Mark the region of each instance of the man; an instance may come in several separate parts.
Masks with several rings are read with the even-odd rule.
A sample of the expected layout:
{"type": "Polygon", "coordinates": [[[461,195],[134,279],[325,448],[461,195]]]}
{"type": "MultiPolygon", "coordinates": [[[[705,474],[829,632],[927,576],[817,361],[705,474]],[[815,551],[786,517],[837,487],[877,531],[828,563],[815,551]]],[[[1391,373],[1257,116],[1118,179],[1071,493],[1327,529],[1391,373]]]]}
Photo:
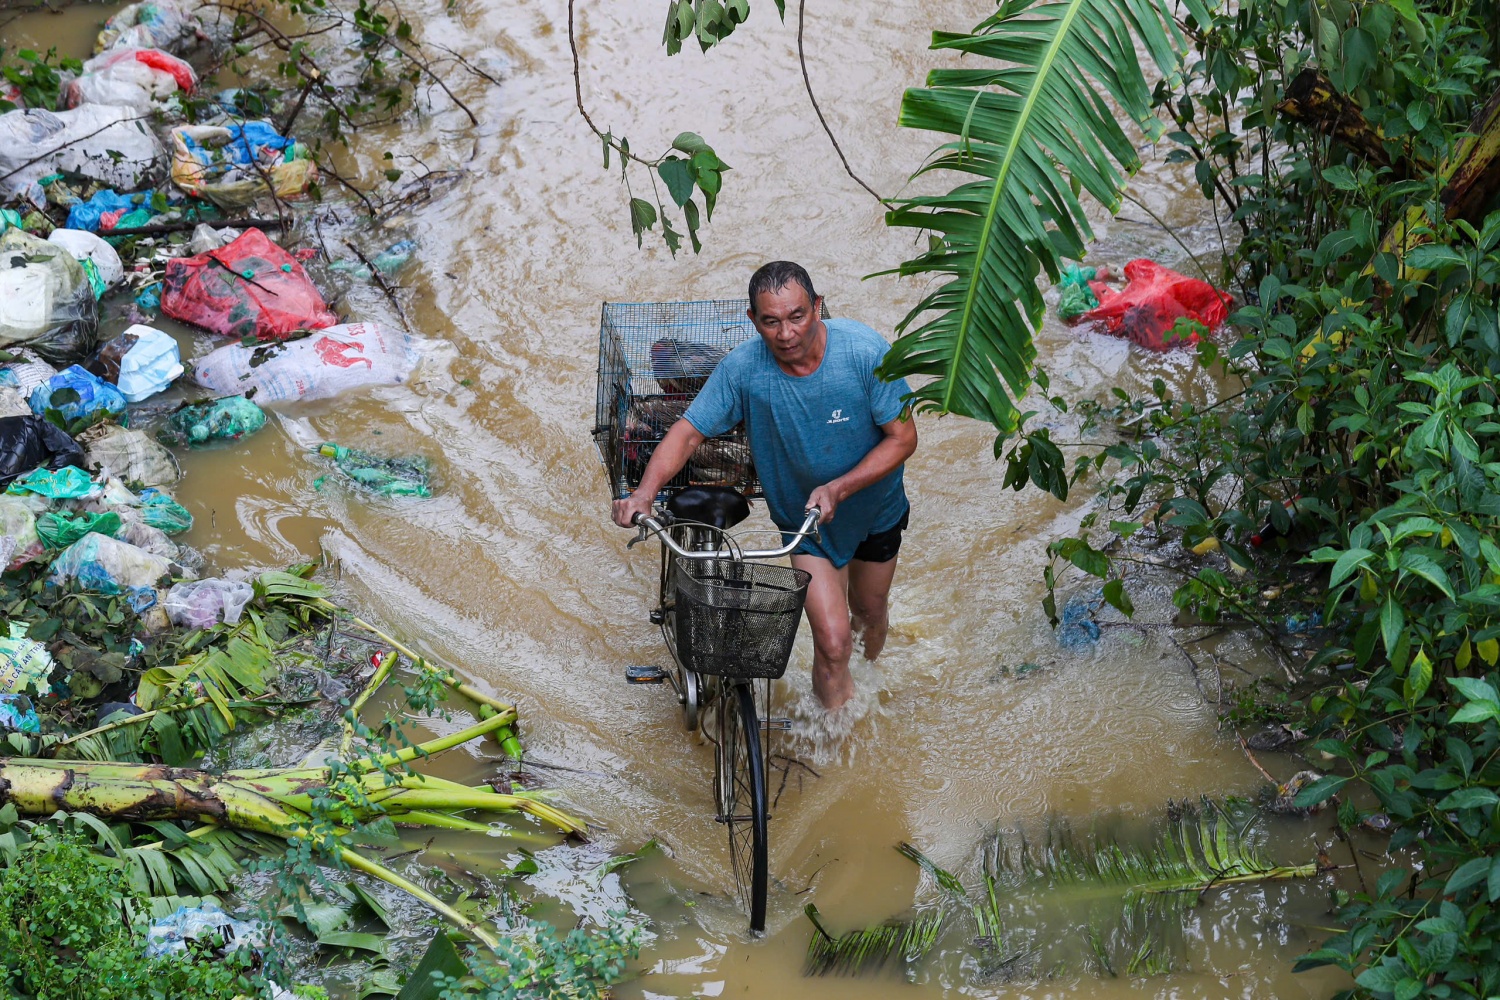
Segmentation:
{"type": "Polygon", "coordinates": [[[719,364],[683,417],[675,422],[653,454],[632,497],[614,502],[615,523],[628,528],[636,514],[649,512],[659,489],[680,471],[704,439],[723,434],[743,420],[772,519],[785,533],[797,530],[808,507],[821,508],[820,541],[805,540],[792,556],[793,565],[810,573],[806,609],[814,640],[813,690],[829,712],[844,705],[855,693],[848,666],[856,629],[862,634],[865,658],[875,660],[886,642],[888,597],[909,509],[903,482],[903,464],[917,448],[917,432],[904,407],[905,380],[885,384],[873,374],[889,347],[878,333],[857,321],[820,319],[822,302],[805,270],[794,262],[776,261],[763,266],[750,278],[748,315],[760,336],[736,347],[719,364]]]}

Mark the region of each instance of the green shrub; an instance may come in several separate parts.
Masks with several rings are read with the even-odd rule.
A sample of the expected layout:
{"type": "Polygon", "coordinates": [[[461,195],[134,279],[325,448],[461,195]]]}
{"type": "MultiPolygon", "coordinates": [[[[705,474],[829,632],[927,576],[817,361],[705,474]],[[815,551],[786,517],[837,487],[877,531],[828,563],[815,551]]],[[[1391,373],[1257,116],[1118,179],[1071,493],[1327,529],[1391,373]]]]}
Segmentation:
{"type": "Polygon", "coordinates": [[[40,825],[14,864],[0,872],[0,979],[13,993],[36,1000],[177,1000],[184,997],[213,1000],[264,994],[266,982],[255,973],[256,959],[246,950],[213,957],[205,944],[200,951],[152,959],[144,957],[144,899],[132,890],[123,869],[75,836],[40,825]]]}

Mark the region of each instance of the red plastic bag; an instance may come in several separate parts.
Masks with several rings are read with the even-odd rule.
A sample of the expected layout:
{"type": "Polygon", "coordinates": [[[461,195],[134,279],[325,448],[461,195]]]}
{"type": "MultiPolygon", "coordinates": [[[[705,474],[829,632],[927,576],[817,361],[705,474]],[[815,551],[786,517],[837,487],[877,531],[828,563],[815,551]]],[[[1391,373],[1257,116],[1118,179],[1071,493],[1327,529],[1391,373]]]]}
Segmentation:
{"type": "Polygon", "coordinates": [[[1189,317],[1212,331],[1226,320],[1231,297],[1203,281],[1185,276],[1147,259],[1135,259],[1123,267],[1128,284],[1122,291],[1116,291],[1101,282],[1089,283],[1101,303],[1098,307],[1082,314],[1079,320],[1102,322],[1107,333],[1126,338],[1143,347],[1160,350],[1197,343],[1198,335],[1166,341],[1178,318],[1189,317]]]}
{"type": "Polygon", "coordinates": [[[237,339],[252,333],[259,341],[283,340],[294,331],[325,328],[340,323],[338,316],[329,309],[297,259],[253,227],[228,245],[203,254],[169,261],[166,265],[161,307],[166,315],[237,339]]]}

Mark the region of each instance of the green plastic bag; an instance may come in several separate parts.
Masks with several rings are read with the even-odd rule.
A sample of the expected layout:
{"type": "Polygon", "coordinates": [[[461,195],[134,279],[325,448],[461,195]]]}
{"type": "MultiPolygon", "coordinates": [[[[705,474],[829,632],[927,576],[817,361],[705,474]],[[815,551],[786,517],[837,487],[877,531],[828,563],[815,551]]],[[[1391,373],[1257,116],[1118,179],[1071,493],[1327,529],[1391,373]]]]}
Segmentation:
{"type": "Polygon", "coordinates": [[[220,440],[236,440],[260,430],[266,422],[265,413],[258,405],[242,396],[232,396],[205,403],[186,406],[171,415],[166,427],[158,431],[158,438],[165,443],[175,445],[198,445],[220,440]]]}
{"type": "Polygon", "coordinates": [[[139,495],[139,502],[143,522],[170,535],[189,530],[193,524],[193,518],[190,512],[179,504],[170,496],[154,488],[148,488],[139,495]]]}
{"type": "Polygon", "coordinates": [[[411,496],[426,498],[431,496],[428,480],[429,464],[427,459],[420,456],[393,458],[383,458],[361,450],[343,446],[329,442],[322,445],[318,450],[319,454],[334,459],[336,465],[343,474],[363,487],[386,496],[411,496]]]}
{"type": "Polygon", "coordinates": [[[12,494],[32,493],[52,499],[77,499],[92,495],[97,489],[87,473],[72,465],[59,470],[38,469],[13,481],[6,491],[12,494]]]}
{"type": "Polygon", "coordinates": [[[66,548],[89,533],[94,532],[115,538],[124,526],[119,513],[111,511],[102,513],[80,513],[48,512],[36,517],[37,534],[47,548],[57,550],[66,548]]]}
{"type": "Polygon", "coordinates": [[[1065,269],[1058,284],[1060,295],[1057,311],[1059,316],[1066,321],[1072,321],[1085,312],[1098,307],[1099,301],[1087,283],[1095,279],[1098,272],[1096,268],[1069,264],[1065,269]]]}

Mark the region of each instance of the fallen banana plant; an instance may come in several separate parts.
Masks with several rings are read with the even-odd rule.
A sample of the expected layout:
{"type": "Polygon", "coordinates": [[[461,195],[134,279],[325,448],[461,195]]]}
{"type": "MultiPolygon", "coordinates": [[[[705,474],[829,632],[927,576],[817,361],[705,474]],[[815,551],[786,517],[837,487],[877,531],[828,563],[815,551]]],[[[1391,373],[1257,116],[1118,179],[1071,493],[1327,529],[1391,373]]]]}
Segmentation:
{"type": "Polygon", "coordinates": [[[894,962],[909,971],[936,946],[941,932],[954,926],[964,929],[964,951],[974,953],[980,975],[1014,974],[1020,960],[1038,958],[1073,943],[1072,954],[1051,956],[1066,961],[1081,954],[1085,965],[1105,976],[1162,974],[1176,967],[1183,947],[1182,923],[1206,893],[1239,885],[1309,878],[1324,870],[1316,863],[1281,865],[1267,861],[1251,834],[1257,814],[1237,818],[1216,802],[1205,800],[1157,825],[1149,841],[1138,846],[1097,831],[1081,836],[1064,823],[1050,824],[1044,837],[1030,842],[1019,832],[996,833],[982,846],[983,892],[970,895],[960,880],[908,843],[897,849],[924,870],[940,891],[940,899],[909,920],[895,920],[833,936],[810,903],[805,909],[814,926],[804,971],[809,975],[871,973],[894,962]],[[1042,928],[1040,924],[1061,915],[1068,928],[1042,928]]]}
{"type": "MultiPolygon", "coordinates": [[[[22,815],[49,816],[60,810],[90,815],[107,822],[187,821],[206,825],[191,831],[224,829],[256,833],[291,840],[308,838],[314,825],[314,798],[325,794],[339,797],[351,825],[386,819],[398,824],[490,832],[490,826],[465,817],[462,813],[525,813],[567,834],[584,835],[586,824],[529,792],[501,793],[487,786],[473,787],[404,769],[412,760],[441,752],[515,724],[515,709],[507,707],[465,730],[396,751],[349,761],[338,778],[328,767],[232,770],[217,774],[169,766],[0,757],[0,808],[10,805],[22,815]]],[[[496,938],[436,896],[373,860],[343,845],[334,845],[345,863],[416,897],[478,941],[494,948],[496,938]]]]}

